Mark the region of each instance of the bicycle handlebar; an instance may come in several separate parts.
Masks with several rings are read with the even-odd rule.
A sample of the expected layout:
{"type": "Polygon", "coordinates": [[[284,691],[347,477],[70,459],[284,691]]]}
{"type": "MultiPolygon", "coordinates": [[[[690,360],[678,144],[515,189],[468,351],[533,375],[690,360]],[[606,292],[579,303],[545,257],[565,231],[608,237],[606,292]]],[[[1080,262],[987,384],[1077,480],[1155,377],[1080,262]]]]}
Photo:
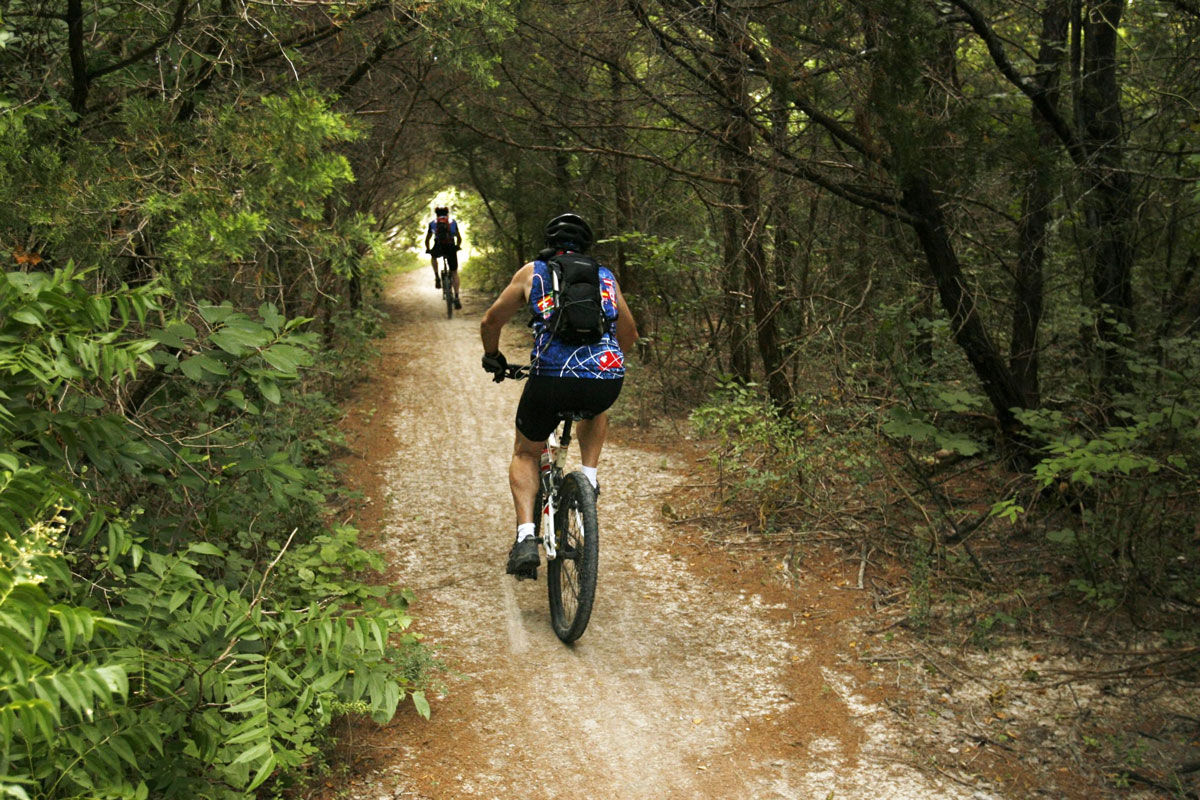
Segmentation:
{"type": "Polygon", "coordinates": [[[504,377],[515,380],[519,380],[527,378],[530,373],[530,365],[514,365],[510,364],[505,366],[504,377]]]}

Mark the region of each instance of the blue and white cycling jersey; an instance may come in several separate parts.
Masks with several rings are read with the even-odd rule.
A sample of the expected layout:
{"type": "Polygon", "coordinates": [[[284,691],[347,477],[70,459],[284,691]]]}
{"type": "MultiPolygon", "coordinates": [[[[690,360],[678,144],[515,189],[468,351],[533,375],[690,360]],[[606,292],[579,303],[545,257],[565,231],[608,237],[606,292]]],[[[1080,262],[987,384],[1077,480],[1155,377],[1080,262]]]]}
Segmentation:
{"type": "Polygon", "coordinates": [[[625,374],[623,355],[615,336],[615,322],[618,313],[615,276],[607,267],[600,266],[601,299],[605,314],[612,324],[598,343],[581,345],[568,344],[552,337],[545,323],[554,312],[554,296],[550,289],[550,269],[546,261],[536,260],[529,301],[533,317],[534,341],[530,360],[531,374],[536,376],[605,379],[623,378],[625,374]]]}
{"type": "MultiPolygon", "coordinates": [[[[436,237],[436,226],[437,222],[436,219],[428,223],[428,234],[431,236],[436,237]]],[[[456,236],[458,232],[457,220],[450,220],[449,225],[451,236],[456,236]]]]}

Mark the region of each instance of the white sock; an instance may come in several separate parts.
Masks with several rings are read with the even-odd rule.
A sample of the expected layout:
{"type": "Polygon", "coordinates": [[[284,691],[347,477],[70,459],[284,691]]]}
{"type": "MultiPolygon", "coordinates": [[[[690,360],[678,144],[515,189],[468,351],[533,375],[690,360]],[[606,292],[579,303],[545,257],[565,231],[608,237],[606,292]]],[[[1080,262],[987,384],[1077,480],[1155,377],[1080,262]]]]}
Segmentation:
{"type": "Polygon", "coordinates": [[[581,470],[588,479],[594,489],[598,486],[597,474],[598,468],[596,467],[581,466],[581,470]]]}
{"type": "Polygon", "coordinates": [[[532,537],[535,535],[535,524],[531,522],[529,523],[522,523],[517,526],[517,541],[519,542],[532,537]]]}

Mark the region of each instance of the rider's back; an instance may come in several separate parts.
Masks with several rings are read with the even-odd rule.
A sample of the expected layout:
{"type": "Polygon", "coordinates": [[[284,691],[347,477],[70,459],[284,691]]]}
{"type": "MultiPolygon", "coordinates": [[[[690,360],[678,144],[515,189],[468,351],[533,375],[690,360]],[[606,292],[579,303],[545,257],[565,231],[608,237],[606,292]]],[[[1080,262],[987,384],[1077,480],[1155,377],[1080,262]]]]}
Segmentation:
{"type": "Polygon", "coordinates": [[[532,324],[535,336],[530,360],[531,374],[536,376],[605,379],[623,378],[625,373],[622,353],[614,334],[617,315],[616,278],[609,269],[601,265],[599,269],[601,305],[610,324],[598,341],[591,344],[570,344],[553,335],[550,324],[555,312],[556,295],[552,288],[551,268],[546,260],[539,259],[534,262],[534,271],[530,288],[529,306],[533,315],[532,324]]]}

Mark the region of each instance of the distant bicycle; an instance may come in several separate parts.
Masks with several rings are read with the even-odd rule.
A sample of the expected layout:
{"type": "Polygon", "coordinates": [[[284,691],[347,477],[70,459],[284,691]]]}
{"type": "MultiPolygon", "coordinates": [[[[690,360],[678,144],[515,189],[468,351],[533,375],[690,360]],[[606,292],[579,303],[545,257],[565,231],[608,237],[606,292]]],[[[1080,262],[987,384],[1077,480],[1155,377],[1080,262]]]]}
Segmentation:
{"type": "MultiPolygon", "coordinates": [[[[570,410],[559,413],[560,428],[550,434],[540,460],[540,483],[535,506],[541,512],[535,518],[537,540],[546,552],[548,595],[553,631],[564,643],[572,643],[586,630],[593,606],[597,581],[599,540],[595,490],[582,471],[564,472],[573,423],[593,415],[570,410]]],[[[505,377],[519,380],[528,376],[530,367],[509,365],[505,371],[505,377]]]]}

